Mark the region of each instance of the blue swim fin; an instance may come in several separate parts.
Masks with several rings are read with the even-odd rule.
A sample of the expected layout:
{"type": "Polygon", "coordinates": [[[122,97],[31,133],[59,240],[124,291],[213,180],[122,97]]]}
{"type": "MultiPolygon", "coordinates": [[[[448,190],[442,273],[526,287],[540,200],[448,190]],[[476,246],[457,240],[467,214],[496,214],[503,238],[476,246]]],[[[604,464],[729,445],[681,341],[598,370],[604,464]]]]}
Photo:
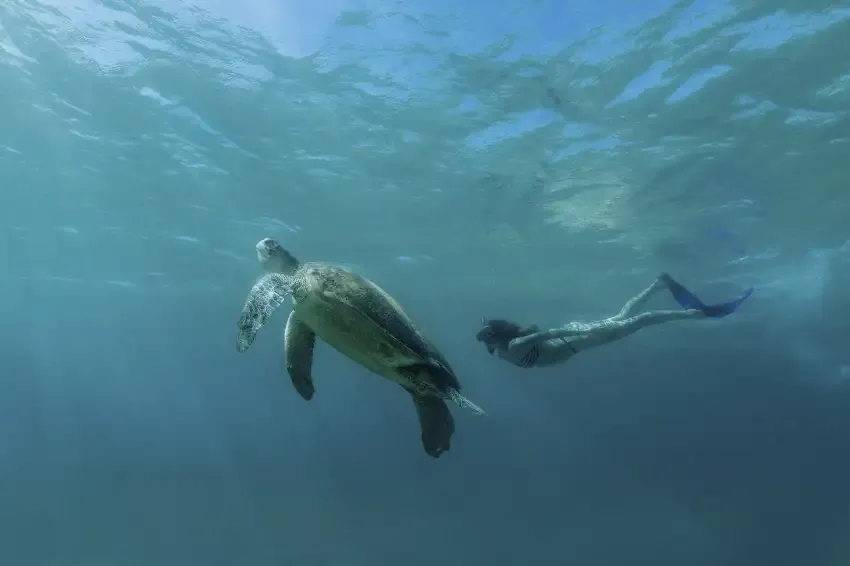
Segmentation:
{"type": "Polygon", "coordinates": [[[669,289],[673,297],[682,308],[689,309],[694,309],[701,310],[705,316],[715,318],[722,318],[736,311],[740,306],[753,292],[754,288],[749,288],[737,299],[729,302],[713,305],[707,305],[695,295],[675,280],[669,274],[663,273],[658,277],[669,289]]]}

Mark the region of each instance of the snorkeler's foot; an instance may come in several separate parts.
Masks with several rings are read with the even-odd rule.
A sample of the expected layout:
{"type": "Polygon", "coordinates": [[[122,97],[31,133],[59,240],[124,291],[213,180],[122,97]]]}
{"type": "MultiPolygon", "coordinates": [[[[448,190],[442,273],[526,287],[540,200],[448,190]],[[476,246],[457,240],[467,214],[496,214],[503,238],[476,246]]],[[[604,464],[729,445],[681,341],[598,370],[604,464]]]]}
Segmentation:
{"type": "Polygon", "coordinates": [[[657,279],[657,283],[665,287],[669,288],[669,284],[672,280],[675,284],[675,282],[669,274],[665,272],[663,272],[658,275],[657,279]]]}
{"type": "Polygon", "coordinates": [[[753,293],[754,288],[750,287],[738,298],[732,301],[725,303],[714,305],[704,307],[703,312],[707,317],[720,318],[727,316],[737,311],[741,304],[753,293]]]}
{"type": "Polygon", "coordinates": [[[675,280],[667,273],[663,272],[658,276],[658,280],[669,290],[674,299],[682,308],[702,310],[707,306],[702,301],[682,285],[675,280]]]}
{"type": "Polygon", "coordinates": [[[700,310],[706,317],[717,318],[721,318],[729,315],[736,311],[740,306],[753,292],[753,288],[747,289],[742,296],[735,300],[725,303],[713,305],[707,305],[691,292],[682,285],[676,281],[668,273],[663,273],[659,275],[658,280],[663,282],[670,291],[673,297],[682,308],[700,310]]]}

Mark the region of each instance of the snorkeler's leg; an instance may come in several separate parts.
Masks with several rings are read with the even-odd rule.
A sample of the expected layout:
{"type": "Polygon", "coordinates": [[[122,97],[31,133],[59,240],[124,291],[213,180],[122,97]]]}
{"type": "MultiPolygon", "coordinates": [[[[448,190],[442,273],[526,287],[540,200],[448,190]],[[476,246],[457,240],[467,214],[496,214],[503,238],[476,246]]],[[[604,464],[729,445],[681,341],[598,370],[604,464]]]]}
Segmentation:
{"type": "Polygon", "coordinates": [[[613,318],[589,324],[586,332],[569,343],[577,350],[585,350],[613,342],[626,337],[646,327],[678,320],[701,318],[706,316],[702,311],[695,309],[666,311],[652,311],[644,312],[628,318],[613,318]]]}
{"type": "Polygon", "coordinates": [[[695,295],[675,280],[669,274],[663,273],[658,278],[670,291],[673,297],[679,305],[686,309],[699,309],[705,316],[716,318],[724,317],[736,311],[740,306],[753,292],[754,288],[748,288],[739,298],[729,302],[712,305],[707,305],[695,295]]]}
{"type": "Polygon", "coordinates": [[[631,317],[640,312],[650,299],[655,294],[666,285],[658,279],[650,286],[634,297],[627,301],[619,313],[612,318],[612,320],[619,320],[631,317]]]}

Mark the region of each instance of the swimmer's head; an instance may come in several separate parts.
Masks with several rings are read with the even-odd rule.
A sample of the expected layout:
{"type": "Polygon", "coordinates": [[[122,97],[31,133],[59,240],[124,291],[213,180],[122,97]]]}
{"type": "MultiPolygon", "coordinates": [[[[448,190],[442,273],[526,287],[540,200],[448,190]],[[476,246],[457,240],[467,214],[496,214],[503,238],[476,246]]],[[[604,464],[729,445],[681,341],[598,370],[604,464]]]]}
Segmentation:
{"type": "Polygon", "coordinates": [[[478,332],[476,336],[477,341],[484,343],[489,353],[493,355],[497,348],[506,348],[513,339],[533,333],[533,329],[529,328],[525,328],[514,322],[503,319],[482,319],[482,327],[478,332]]]}

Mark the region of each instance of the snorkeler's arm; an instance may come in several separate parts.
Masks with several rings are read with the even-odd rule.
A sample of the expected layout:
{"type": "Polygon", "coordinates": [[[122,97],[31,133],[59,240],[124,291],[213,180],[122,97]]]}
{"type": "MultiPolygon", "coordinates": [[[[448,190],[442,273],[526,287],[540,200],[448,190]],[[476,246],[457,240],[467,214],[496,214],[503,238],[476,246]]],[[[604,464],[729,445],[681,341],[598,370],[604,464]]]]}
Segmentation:
{"type": "Polygon", "coordinates": [[[571,323],[562,327],[545,331],[538,332],[512,340],[509,347],[526,347],[540,344],[549,340],[578,336],[587,332],[587,329],[577,323],[571,323]]]}

